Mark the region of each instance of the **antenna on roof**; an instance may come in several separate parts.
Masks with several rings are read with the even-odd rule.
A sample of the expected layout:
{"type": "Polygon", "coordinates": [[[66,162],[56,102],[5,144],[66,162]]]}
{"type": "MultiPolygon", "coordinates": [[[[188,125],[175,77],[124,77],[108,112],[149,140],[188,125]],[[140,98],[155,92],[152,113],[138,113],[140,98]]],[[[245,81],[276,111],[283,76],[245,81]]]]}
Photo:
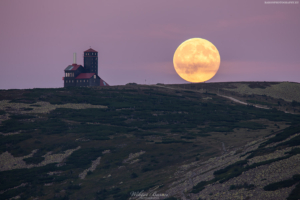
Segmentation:
{"type": "Polygon", "coordinates": [[[76,64],[76,53],[73,53],[73,63],[76,64]]]}

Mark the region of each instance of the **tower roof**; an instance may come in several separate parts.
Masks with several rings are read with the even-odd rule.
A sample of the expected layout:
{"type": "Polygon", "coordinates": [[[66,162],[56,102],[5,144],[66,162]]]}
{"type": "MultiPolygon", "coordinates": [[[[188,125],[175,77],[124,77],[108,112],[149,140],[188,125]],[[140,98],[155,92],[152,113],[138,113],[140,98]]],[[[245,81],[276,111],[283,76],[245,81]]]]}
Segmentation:
{"type": "Polygon", "coordinates": [[[73,64],[71,65],[70,65],[64,70],[67,71],[72,70],[73,71],[77,70],[81,65],[73,64]]]}
{"type": "Polygon", "coordinates": [[[83,52],[98,52],[91,48],[85,51],[83,52]]]}

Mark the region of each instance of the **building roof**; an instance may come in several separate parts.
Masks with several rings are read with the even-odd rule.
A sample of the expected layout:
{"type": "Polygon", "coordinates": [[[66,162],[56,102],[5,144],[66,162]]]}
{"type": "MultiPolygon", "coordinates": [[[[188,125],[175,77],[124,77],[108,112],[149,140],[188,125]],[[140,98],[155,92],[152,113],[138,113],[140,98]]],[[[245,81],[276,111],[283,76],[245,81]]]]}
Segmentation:
{"type": "Polygon", "coordinates": [[[94,73],[81,73],[74,79],[89,79],[90,78],[94,75],[96,74],[94,73]]]}
{"type": "Polygon", "coordinates": [[[91,48],[85,51],[83,52],[98,52],[91,48]]]}
{"type": "Polygon", "coordinates": [[[73,71],[77,70],[81,65],[73,64],[71,65],[70,65],[64,70],[67,71],[71,71],[69,70],[73,71]]]}

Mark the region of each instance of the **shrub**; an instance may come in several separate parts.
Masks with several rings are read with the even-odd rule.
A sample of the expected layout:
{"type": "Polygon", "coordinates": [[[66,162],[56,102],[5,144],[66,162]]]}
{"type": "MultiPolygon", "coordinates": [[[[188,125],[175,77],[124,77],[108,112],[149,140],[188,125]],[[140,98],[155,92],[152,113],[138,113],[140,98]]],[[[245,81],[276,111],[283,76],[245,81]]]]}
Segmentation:
{"type": "Polygon", "coordinates": [[[77,190],[81,189],[81,186],[79,185],[74,185],[72,184],[68,186],[68,190],[77,190]]]}
{"type": "Polygon", "coordinates": [[[125,85],[130,85],[135,86],[139,84],[133,82],[132,83],[128,83],[125,85]]]}
{"type": "Polygon", "coordinates": [[[141,171],[144,172],[150,171],[154,170],[154,167],[152,166],[144,166],[141,171]]]}
{"type": "Polygon", "coordinates": [[[285,129],[281,132],[275,135],[275,137],[273,137],[268,140],[260,145],[260,147],[263,147],[267,145],[272,143],[279,142],[286,139],[291,136],[295,134],[300,132],[300,126],[292,126],[290,127],[289,127],[285,129]]]}
{"type": "Polygon", "coordinates": [[[239,168],[246,164],[247,164],[247,160],[242,160],[240,161],[239,161],[226,167],[223,169],[218,170],[213,173],[215,175],[220,175],[226,173],[231,170],[237,168],[239,168]]]}
{"type": "Polygon", "coordinates": [[[204,189],[205,189],[205,185],[209,184],[208,183],[208,181],[203,181],[199,182],[196,186],[194,186],[191,192],[192,193],[198,193],[204,189]]]}
{"type": "Polygon", "coordinates": [[[30,158],[26,158],[22,159],[27,163],[25,164],[37,164],[41,162],[46,158],[42,157],[28,157],[30,158]]]}
{"type": "Polygon", "coordinates": [[[93,160],[102,155],[102,151],[106,149],[94,148],[83,148],[85,149],[80,149],[72,153],[68,158],[66,164],[68,165],[72,165],[77,168],[85,168],[85,167],[90,165],[93,160]]]}
{"type": "Polygon", "coordinates": [[[132,173],[131,176],[132,179],[137,178],[139,176],[135,173],[132,173]]]}
{"type": "Polygon", "coordinates": [[[297,174],[295,175],[290,179],[285,180],[273,183],[270,184],[264,187],[264,190],[267,191],[274,191],[282,188],[289,187],[290,187],[300,181],[300,174],[297,174]]]}
{"type": "Polygon", "coordinates": [[[255,188],[254,184],[248,184],[246,181],[244,184],[236,185],[231,185],[229,189],[230,190],[235,190],[244,188],[250,190],[254,189],[255,188]]]}
{"type": "Polygon", "coordinates": [[[20,114],[16,115],[11,115],[10,118],[18,120],[21,119],[26,119],[37,118],[35,116],[29,115],[23,115],[20,114]]]}
{"type": "Polygon", "coordinates": [[[203,137],[207,137],[212,135],[211,134],[203,133],[198,133],[197,136],[203,137]]]}
{"type": "Polygon", "coordinates": [[[287,200],[299,200],[300,198],[300,184],[299,182],[296,186],[291,192],[287,198],[287,200]]]}

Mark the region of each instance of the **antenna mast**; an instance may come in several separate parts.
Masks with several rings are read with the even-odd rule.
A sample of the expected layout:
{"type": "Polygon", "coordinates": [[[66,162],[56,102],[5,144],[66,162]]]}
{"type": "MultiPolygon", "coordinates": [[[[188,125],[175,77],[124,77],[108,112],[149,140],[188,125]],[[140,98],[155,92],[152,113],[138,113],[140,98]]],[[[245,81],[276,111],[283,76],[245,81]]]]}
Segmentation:
{"type": "Polygon", "coordinates": [[[77,64],[76,61],[76,53],[73,53],[73,63],[76,64],[77,64]]]}

